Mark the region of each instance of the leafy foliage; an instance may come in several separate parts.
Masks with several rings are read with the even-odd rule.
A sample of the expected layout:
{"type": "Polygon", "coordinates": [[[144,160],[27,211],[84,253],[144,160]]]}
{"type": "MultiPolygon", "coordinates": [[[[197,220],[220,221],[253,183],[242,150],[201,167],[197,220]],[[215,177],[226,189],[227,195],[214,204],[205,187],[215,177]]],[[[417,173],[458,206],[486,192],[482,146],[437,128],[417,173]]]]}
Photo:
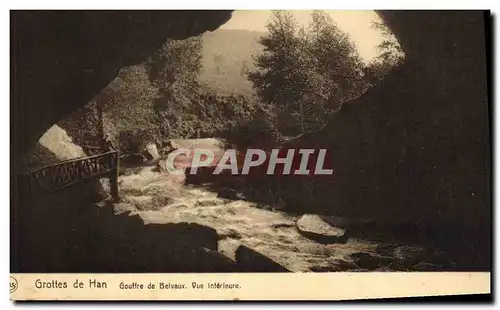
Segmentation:
{"type": "Polygon", "coordinates": [[[327,122],[330,114],[338,110],[344,102],[360,94],[370,85],[376,83],[395,66],[401,63],[403,54],[399,45],[384,25],[375,23],[387,37],[379,46],[381,53],[371,64],[364,65],[348,35],[341,31],[329,16],[320,10],[312,13],[312,21],[307,28],[299,27],[292,13],[284,11],[275,11],[267,24],[268,33],[237,31],[236,37],[247,36],[239,41],[244,47],[228,47],[231,53],[219,49],[218,41],[234,39],[227,30],[221,32],[222,40],[211,34],[185,40],[169,40],[146,61],[138,65],[122,69],[116,79],[111,83],[83,109],[74,113],[61,124],[80,145],[98,146],[103,139],[109,139],[123,151],[133,153],[140,152],[148,142],[154,142],[160,145],[169,138],[225,137],[240,148],[279,143],[283,137],[317,130],[327,122]],[[201,55],[204,50],[203,43],[205,39],[211,43],[204,61],[201,55]],[[257,55],[252,63],[250,53],[257,55]]]}
{"type": "Polygon", "coordinates": [[[153,55],[148,63],[149,81],[158,88],[160,96],[154,100],[153,107],[155,115],[155,120],[159,133],[163,136],[170,136],[172,133],[172,126],[181,126],[186,123],[186,116],[184,112],[190,109],[191,103],[190,99],[193,93],[197,93],[199,88],[198,78],[201,67],[201,42],[200,38],[196,37],[181,41],[169,40],[153,55]]]}
{"type": "Polygon", "coordinates": [[[309,78],[311,86],[310,93],[314,93],[317,100],[325,101],[330,109],[336,110],[341,103],[359,95],[362,90],[362,70],[363,64],[359,55],[353,43],[347,34],[341,31],[330,17],[322,11],[314,11],[312,15],[312,21],[309,27],[307,42],[308,56],[311,60],[312,64],[312,69],[309,78]]]}
{"type": "Polygon", "coordinates": [[[327,119],[329,114],[337,110],[343,102],[360,94],[363,89],[363,64],[353,44],[347,35],[338,28],[328,15],[321,11],[315,11],[312,15],[312,21],[307,30],[299,27],[292,13],[281,11],[275,11],[267,26],[269,34],[261,38],[260,42],[264,47],[264,51],[255,59],[257,69],[248,73],[248,77],[262,101],[276,106],[280,111],[278,121],[280,129],[286,134],[294,135],[319,129],[327,119]]]}
{"type": "Polygon", "coordinates": [[[254,118],[247,118],[240,122],[234,123],[220,135],[228,140],[228,147],[235,147],[239,150],[245,150],[250,148],[269,149],[278,145],[284,141],[284,138],[280,131],[276,128],[275,124],[268,111],[260,110],[254,118]]]}
{"type": "Polygon", "coordinates": [[[307,66],[306,60],[304,54],[302,38],[297,33],[297,23],[292,13],[283,11],[274,11],[271,19],[267,25],[269,35],[260,38],[260,42],[264,47],[264,52],[254,59],[258,70],[248,72],[248,78],[252,82],[257,93],[264,102],[274,104],[280,107],[296,104],[301,100],[307,86],[306,70],[307,66]]]}
{"type": "Polygon", "coordinates": [[[377,46],[380,53],[373,61],[364,68],[365,79],[369,85],[374,85],[378,83],[393,69],[401,65],[405,58],[405,54],[397,40],[385,25],[379,22],[375,22],[371,25],[375,28],[380,30],[385,39],[377,46]]]}

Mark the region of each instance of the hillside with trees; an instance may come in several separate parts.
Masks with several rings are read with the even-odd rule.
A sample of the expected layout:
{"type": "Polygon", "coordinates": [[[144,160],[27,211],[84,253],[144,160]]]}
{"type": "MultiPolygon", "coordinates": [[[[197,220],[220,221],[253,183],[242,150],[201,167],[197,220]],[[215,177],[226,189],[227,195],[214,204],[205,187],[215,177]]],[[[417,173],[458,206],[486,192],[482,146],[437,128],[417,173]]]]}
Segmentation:
{"type": "Polygon", "coordinates": [[[259,41],[260,37],[267,33],[245,30],[220,29],[216,31],[207,33],[202,36],[203,43],[202,52],[202,68],[200,74],[200,82],[205,85],[209,85],[213,89],[224,94],[236,93],[244,95],[254,95],[251,82],[247,80],[246,73],[247,71],[255,68],[253,57],[262,52],[263,48],[259,41]]]}
{"type": "Polygon", "coordinates": [[[344,102],[362,94],[365,90],[379,81],[394,67],[400,63],[403,55],[397,42],[381,24],[373,24],[385,32],[386,40],[379,45],[380,56],[368,64],[363,63],[353,43],[347,34],[340,30],[332,19],[323,11],[313,11],[310,25],[300,26],[290,12],[274,11],[267,25],[267,32],[260,32],[241,30],[220,30],[185,40],[169,40],[147,60],[135,66],[123,68],[116,79],[111,83],[85,107],[59,123],[78,143],[88,150],[102,148],[106,139],[125,153],[137,153],[148,143],[153,142],[161,147],[168,140],[174,138],[224,137],[241,146],[257,144],[252,138],[266,137],[277,143],[282,140],[282,136],[294,136],[320,129],[344,102]]]}

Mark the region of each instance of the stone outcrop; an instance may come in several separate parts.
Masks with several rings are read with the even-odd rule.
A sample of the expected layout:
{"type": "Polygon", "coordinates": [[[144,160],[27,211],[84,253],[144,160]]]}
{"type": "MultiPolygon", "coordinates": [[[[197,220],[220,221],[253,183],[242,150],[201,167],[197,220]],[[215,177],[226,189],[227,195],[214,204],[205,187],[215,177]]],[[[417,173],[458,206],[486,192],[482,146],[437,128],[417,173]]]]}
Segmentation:
{"type": "Polygon", "coordinates": [[[154,160],[152,161],[158,160],[160,159],[160,155],[157,147],[156,144],[152,143],[148,143],[145,148],[146,153],[148,158],[148,160],[154,160]]]}
{"type": "Polygon", "coordinates": [[[81,147],[73,143],[72,139],[68,135],[65,130],[54,124],[50,129],[45,132],[33,148],[26,154],[22,158],[24,159],[19,164],[19,172],[24,171],[28,171],[43,167],[44,166],[57,163],[61,161],[84,157],[86,156],[81,147]]]}
{"type": "Polygon", "coordinates": [[[62,161],[67,160],[84,157],[86,156],[83,150],[80,146],[73,144],[72,139],[68,135],[65,130],[61,129],[58,125],[54,125],[40,138],[39,142],[42,146],[46,148],[56,155],[58,159],[62,161]]]}
{"type": "Polygon", "coordinates": [[[320,216],[313,214],[305,214],[298,219],[296,225],[299,232],[306,237],[314,240],[320,243],[344,243],[348,240],[348,235],[346,229],[341,228],[332,226],[323,220],[320,216]]]}

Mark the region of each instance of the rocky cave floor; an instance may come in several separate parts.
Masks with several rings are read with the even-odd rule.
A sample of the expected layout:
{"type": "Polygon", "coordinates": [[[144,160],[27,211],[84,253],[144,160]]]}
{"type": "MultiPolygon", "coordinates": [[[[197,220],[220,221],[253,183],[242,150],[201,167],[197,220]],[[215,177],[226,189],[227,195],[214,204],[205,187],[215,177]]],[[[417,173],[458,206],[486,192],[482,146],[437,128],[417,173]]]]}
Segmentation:
{"type": "MultiPolygon", "coordinates": [[[[218,241],[216,252],[221,253],[232,261],[237,260],[237,248],[242,245],[263,255],[292,272],[370,271],[435,271],[454,270],[456,265],[447,252],[437,249],[430,249],[412,245],[398,244],[348,235],[347,241],[343,243],[322,244],[302,235],[297,229],[296,222],[299,216],[273,209],[273,207],[244,200],[232,200],[218,197],[218,193],[213,192],[202,186],[185,185],[183,176],[173,176],[155,171],[153,166],[130,170],[119,177],[121,201],[112,205],[114,214],[134,216],[138,215],[147,226],[156,224],[194,223],[215,229],[218,241]]],[[[169,239],[167,233],[164,238],[169,239]]]]}

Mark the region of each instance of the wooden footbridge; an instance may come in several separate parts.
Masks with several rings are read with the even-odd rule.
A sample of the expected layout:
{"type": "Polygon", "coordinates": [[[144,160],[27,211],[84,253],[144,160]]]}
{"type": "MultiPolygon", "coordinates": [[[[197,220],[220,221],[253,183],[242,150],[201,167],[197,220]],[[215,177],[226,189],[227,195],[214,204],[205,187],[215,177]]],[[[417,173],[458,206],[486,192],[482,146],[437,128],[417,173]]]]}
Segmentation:
{"type": "Polygon", "coordinates": [[[36,170],[25,173],[21,176],[21,185],[27,194],[33,195],[40,194],[50,194],[88,180],[102,178],[109,178],[111,186],[111,194],[114,200],[118,200],[118,178],[119,156],[119,151],[113,150],[108,152],[88,157],[69,160],[40,168],[36,170]]]}

